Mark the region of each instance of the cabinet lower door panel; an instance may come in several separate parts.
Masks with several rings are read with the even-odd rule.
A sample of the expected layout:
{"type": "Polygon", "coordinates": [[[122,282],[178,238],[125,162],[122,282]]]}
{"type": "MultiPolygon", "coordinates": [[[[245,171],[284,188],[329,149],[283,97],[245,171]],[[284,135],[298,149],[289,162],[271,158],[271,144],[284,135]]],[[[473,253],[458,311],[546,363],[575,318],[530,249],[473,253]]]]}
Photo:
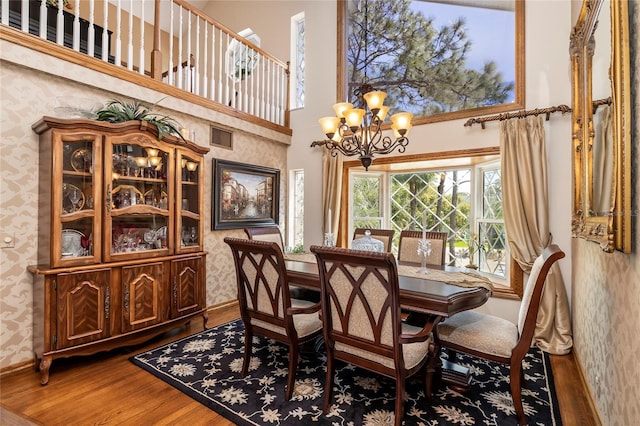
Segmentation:
{"type": "Polygon", "coordinates": [[[204,279],[203,269],[204,259],[200,257],[173,261],[172,264],[172,275],[173,279],[172,288],[172,317],[175,318],[189,314],[200,309],[203,305],[203,292],[199,290],[202,286],[200,281],[204,279]]]}
{"type": "Polygon", "coordinates": [[[122,294],[123,332],[139,329],[165,321],[168,317],[166,301],[167,276],[164,271],[166,263],[161,262],[122,268],[122,294]]]}
{"type": "Polygon", "coordinates": [[[111,269],[87,272],[82,272],[59,274],[54,282],[56,292],[57,310],[57,328],[54,339],[56,350],[109,337],[110,295],[111,269]]]}

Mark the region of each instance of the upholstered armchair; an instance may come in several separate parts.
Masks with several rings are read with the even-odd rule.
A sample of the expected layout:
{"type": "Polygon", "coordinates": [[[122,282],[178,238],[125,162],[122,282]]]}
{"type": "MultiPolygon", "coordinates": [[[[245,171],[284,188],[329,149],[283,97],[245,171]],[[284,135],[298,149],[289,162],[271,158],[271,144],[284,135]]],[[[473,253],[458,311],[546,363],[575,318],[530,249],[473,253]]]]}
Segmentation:
{"type": "Polygon", "coordinates": [[[354,232],[353,240],[364,237],[366,231],[369,231],[371,237],[383,242],[384,246],[384,251],[389,252],[391,251],[393,238],[395,233],[395,231],[391,229],[378,229],[360,228],[356,228],[354,232]]]}
{"type": "Polygon", "coordinates": [[[432,337],[432,325],[421,328],[403,324],[400,319],[399,288],[396,262],[393,254],[316,246],[312,246],[311,251],[316,255],[320,275],[323,330],[327,353],[327,368],[323,412],[327,413],[331,402],[336,360],[340,360],[395,379],[396,385],[395,424],[400,426],[404,413],[405,381],[409,377],[422,371],[425,376],[425,389],[428,395],[431,377],[435,365],[434,348],[432,337]]]}
{"type": "MultiPolygon", "coordinates": [[[[398,257],[398,262],[408,262],[421,263],[421,257],[417,254],[418,242],[422,237],[422,231],[403,230],[400,235],[398,257]]],[[[445,232],[425,232],[426,239],[431,241],[431,252],[427,259],[427,264],[434,265],[444,265],[446,256],[446,245],[448,234],[445,232]]]]}
{"type": "Polygon", "coordinates": [[[276,226],[265,226],[263,227],[258,227],[244,228],[244,232],[246,233],[248,239],[253,240],[258,240],[263,241],[274,242],[278,244],[281,250],[284,250],[284,246],[282,236],[280,229],[276,226]]]}
{"type": "Polygon", "coordinates": [[[288,378],[284,397],[289,400],[293,393],[299,354],[299,346],[315,339],[322,334],[322,322],[319,316],[320,304],[290,297],[287,274],[282,252],[277,243],[233,238],[228,237],[223,240],[230,246],[235,264],[240,312],[245,328],[245,342],[243,362],[241,373],[243,377],[247,375],[252,351],[252,339],[254,334],[259,334],[289,345],[288,370],[288,378]]]}
{"type": "Polygon", "coordinates": [[[527,421],[524,413],[521,395],[521,384],[525,378],[522,369],[522,361],[531,346],[536,325],[537,316],[545,281],[552,265],[558,260],[566,256],[557,245],[551,245],[544,250],[534,263],[525,287],[519,313],[517,326],[508,320],[474,311],[465,311],[448,318],[437,326],[437,338],[442,346],[449,349],[450,359],[458,351],[510,365],[510,389],[519,424],[526,425],[527,421]]]}

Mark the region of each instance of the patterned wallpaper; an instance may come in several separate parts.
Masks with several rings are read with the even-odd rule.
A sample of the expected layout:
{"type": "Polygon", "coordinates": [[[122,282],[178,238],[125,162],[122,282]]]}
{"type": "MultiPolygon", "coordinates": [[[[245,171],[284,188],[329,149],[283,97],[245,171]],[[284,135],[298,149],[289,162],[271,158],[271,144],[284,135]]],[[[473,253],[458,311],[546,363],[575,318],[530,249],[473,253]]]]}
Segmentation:
{"type": "MultiPolygon", "coordinates": [[[[632,209],[635,213],[633,227],[633,246],[631,255],[617,252],[611,254],[603,253],[596,244],[576,239],[572,246],[573,285],[572,290],[574,349],[605,425],[610,426],[624,426],[637,424],[640,412],[640,362],[637,357],[640,352],[640,228],[639,204],[640,200],[639,154],[640,146],[640,95],[637,91],[640,86],[640,56],[636,53],[633,58],[631,87],[635,97],[632,102],[634,109],[632,123],[632,209]]],[[[640,28],[639,4],[630,1],[633,27],[640,28]]],[[[638,52],[638,40],[632,36],[632,51],[638,52]]]]}
{"type": "MultiPolygon", "coordinates": [[[[25,269],[36,262],[38,186],[38,137],[31,129],[31,125],[44,115],[55,115],[54,108],[60,105],[62,93],[65,99],[83,98],[105,102],[116,97],[147,96],[152,103],[165,96],[142,88],[139,94],[122,85],[109,92],[95,87],[107,87],[103,75],[95,73],[95,83],[89,86],[3,60],[0,63],[0,98],[2,105],[0,128],[0,241],[8,234],[15,235],[15,248],[0,248],[0,369],[33,359],[32,344],[32,275],[25,269]]],[[[218,158],[276,168],[282,170],[280,205],[285,206],[287,143],[278,142],[268,131],[263,131],[268,138],[257,136],[262,130],[249,125],[233,132],[233,150],[212,147],[205,160],[206,170],[205,205],[211,207],[212,158],[218,158]]],[[[235,275],[231,253],[223,238],[227,236],[244,236],[243,230],[221,231],[210,231],[211,209],[205,207],[205,249],[207,253],[207,306],[213,306],[236,298],[235,275]]],[[[188,107],[177,111],[157,111],[169,114],[185,126],[195,130],[196,142],[208,146],[209,121],[190,114],[188,107]]],[[[223,114],[213,118],[229,128],[237,124],[231,118],[227,123],[223,114]]],[[[86,78],[87,72],[77,78],[73,77],[74,68],[68,67],[69,74],[75,79],[86,78]]],[[[3,58],[11,53],[4,44],[3,58]]],[[[284,209],[280,208],[280,224],[284,219],[284,209]]],[[[40,56],[43,61],[48,61],[47,56],[40,56]]],[[[52,61],[50,67],[60,66],[52,61]]],[[[22,53],[17,49],[16,58],[22,53]]]]}

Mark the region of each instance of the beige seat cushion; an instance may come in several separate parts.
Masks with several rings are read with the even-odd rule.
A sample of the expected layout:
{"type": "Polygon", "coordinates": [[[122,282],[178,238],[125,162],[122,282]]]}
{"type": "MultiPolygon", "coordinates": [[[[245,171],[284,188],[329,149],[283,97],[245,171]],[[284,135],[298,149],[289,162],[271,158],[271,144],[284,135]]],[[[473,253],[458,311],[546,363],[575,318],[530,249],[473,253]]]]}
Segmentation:
{"type": "MultiPolygon", "coordinates": [[[[319,316],[319,312],[308,314],[297,314],[293,316],[293,323],[299,338],[306,336],[322,328],[322,322],[319,316]]],[[[270,323],[253,318],[251,321],[256,326],[273,331],[284,336],[286,333],[285,329],[270,323]]],[[[302,308],[312,306],[314,302],[296,299],[291,299],[291,306],[295,308],[302,308]]]]}
{"type": "Polygon", "coordinates": [[[438,326],[438,334],[444,345],[448,342],[460,345],[464,347],[482,352],[504,357],[510,357],[512,350],[516,345],[518,341],[518,331],[517,326],[507,320],[497,317],[473,311],[464,311],[449,318],[438,326]]]}
{"type": "MultiPolygon", "coordinates": [[[[405,368],[409,369],[415,366],[427,355],[432,338],[421,342],[411,343],[402,345],[405,368]]],[[[395,369],[393,358],[388,358],[362,349],[336,342],[335,347],[336,350],[346,352],[372,361],[390,368],[395,369]]],[[[416,334],[421,331],[421,328],[402,323],[402,334],[416,334]]]]}

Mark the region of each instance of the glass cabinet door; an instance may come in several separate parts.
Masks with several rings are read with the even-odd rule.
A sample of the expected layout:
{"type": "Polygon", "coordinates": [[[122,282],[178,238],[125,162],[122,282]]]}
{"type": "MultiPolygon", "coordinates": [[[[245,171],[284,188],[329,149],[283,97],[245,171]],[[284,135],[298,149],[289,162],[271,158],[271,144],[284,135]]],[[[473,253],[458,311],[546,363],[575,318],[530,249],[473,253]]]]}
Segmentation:
{"type": "Polygon", "coordinates": [[[55,267],[59,266],[80,265],[91,263],[100,258],[100,237],[101,205],[99,197],[101,183],[99,154],[101,150],[101,138],[97,135],[73,133],[74,134],[54,133],[54,162],[53,178],[51,182],[53,194],[51,207],[58,219],[53,221],[51,228],[51,264],[55,267]],[[54,176],[61,176],[59,182],[54,176]]]}
{"type": "Polygon", "coordinates": [[[203,214],[201,202],[202,198],[202,181],[204,176],[202,162],[202,157],[197,156],[188,151],[178,149],[176,166],[178,170],[176,174],[178,179],[177,192],[176,220],[177,234],[180,241],[176,244],[176,253],[194,252],[202,250],[202,239],[203,235],[202,222],[202,216],[203,214]]]}
{"type": "Polygon", "coordinates": [[[149,257],[152,250],[157,255],[165,255],[171,252],[173,230],[172,217],[174,193],[174,187],[171,180],[174,158],[172,149],[145,135],[138,134],[108,138],[105,150],[105,184],[107,196],[107,217],[105,221],[106,236],[111,236],[110,241],[105,241],[105,260],[111,260],[149,257]]]}

